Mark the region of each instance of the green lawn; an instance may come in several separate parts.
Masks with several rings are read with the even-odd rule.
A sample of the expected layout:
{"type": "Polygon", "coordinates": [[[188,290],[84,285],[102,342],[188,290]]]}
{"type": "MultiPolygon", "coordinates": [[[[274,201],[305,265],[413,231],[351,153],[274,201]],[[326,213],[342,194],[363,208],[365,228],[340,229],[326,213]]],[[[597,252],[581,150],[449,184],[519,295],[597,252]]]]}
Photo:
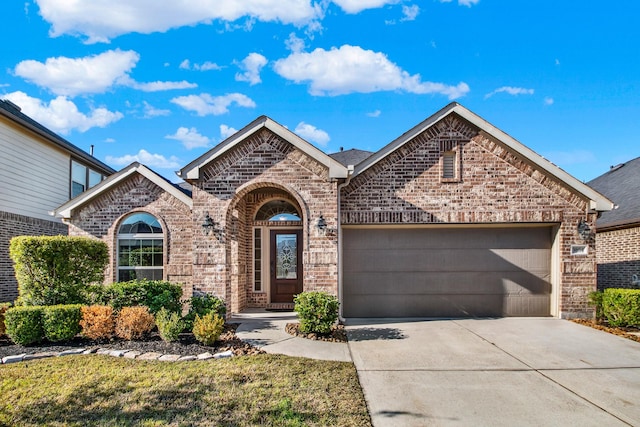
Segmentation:
{"type": "Polygon", "coordinates": [[[211,361],[175,362],[151,362],[93,355],[51,358],[0,366],[0,425],[20,426],[28,425],[175,426],[371,426],[355,368],[351,363],[329,362],[275,355],[260,355],[211,361]]]}

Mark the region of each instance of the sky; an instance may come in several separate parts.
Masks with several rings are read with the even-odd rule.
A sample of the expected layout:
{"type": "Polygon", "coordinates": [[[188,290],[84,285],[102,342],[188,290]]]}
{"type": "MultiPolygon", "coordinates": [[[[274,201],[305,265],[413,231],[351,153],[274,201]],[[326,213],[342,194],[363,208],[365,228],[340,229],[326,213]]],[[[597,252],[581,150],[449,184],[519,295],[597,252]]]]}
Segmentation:
{"type": "Polygon", "coordinates": [[[137,160],[174,182],[180,181],[175,172],[260,116],[266,115],[327,153],[353,148],[376,151],[454,100],[584,182],[605,173],[610,167],[640,156],[640,2],[636,0],[602,1],[423,0],[95,0],[3,1],[0,18],[4,41],[0,46],[0,97],[21,106],[23,112],[87,152],[93,144],[95,156],[117,170],[137,160]]]}

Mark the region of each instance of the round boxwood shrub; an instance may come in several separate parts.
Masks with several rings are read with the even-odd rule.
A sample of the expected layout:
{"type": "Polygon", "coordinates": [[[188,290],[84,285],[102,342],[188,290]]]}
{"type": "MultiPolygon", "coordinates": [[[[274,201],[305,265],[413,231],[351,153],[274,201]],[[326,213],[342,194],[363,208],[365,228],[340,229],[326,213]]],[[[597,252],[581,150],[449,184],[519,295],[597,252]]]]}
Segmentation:
{"type": "Polygon", "coordinates": [[[54,342],[72,340],[81,330],[80,322],[81,318],[81,304],[75,304],[73,305],[65,305],[47,306],[43,308],[43,328],[45,337],[50,341],[54,342]]]}
{"type": "Polygon", "coordinates": [[[39,306],[19,306],[8,309],[5,314],[6,333],[14,343],[22,345],[27,345],[40,342],[44,338],[43,321],[43,307],[39,306]]]}
{"type": "Polygon", "coordinates": [[[294,309],[298,315],[300,323],[299,331],[306,333],[312,333],[327,334],[331,332],[331,327],[337,322],[339,303],[336,297],[325,292],[315,291],[303,292],[295,296],[294,300],[295,304],[294,309]]]}
{"type": "Polygon", "coordinates": [[[155,315],[155,320],[160,337],[166,342],[173,342],[178,340],[179,335],[185,328],[185,322],[183,321],[178,313],[168,311],[164,307],[155,315]]]}
{"type": "Polygon", "coordinates": [[[224,327],[224,319],[217,314],[212,312],[211,312],[201,317],[197,315],[194,321],[193,332],[195,338],[203,344],[208,346],[213,345],[216,340],[218,339],[222,332],[224,327]]]}

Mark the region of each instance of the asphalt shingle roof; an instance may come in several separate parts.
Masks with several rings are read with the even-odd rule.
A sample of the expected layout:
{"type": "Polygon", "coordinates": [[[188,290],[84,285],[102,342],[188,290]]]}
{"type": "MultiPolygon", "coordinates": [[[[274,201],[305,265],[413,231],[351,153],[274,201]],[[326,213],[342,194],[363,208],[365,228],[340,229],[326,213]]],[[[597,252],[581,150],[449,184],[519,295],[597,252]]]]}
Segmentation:
{"type": "Polygon", "coordinates": [[[636,223],[640,224],[640,157],[610,168],[608,172],[587,183],[591,187],[611,200],[618,207],[608,212],[603,212],[597,223],[597,228],[602,228],[620,226],[636,223]]]}
{"type": "Polygon", "coordinates": [[[340,163],[345,166],[354,165],[354,166],[363,161],[367,158],[371,156],[373,152],[363,150],[355,149],[349,149],[349,150],[337,152],[329,155],[332,158],[340,163]]]}

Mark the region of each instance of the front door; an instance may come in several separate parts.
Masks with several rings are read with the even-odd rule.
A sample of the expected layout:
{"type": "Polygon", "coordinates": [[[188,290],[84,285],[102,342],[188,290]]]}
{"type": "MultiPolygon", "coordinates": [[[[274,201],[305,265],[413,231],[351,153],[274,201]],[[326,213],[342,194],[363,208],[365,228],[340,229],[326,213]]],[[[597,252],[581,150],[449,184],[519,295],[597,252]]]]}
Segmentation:
{"type": "Polygon", "coordinates": [[[270,281],[271,303],[292,303],[294,295],[301,293],[303,289],[302,272],[302,234],[301,230],[271,230],[270,243],[271,250],[270,257],[270,281]]]}

